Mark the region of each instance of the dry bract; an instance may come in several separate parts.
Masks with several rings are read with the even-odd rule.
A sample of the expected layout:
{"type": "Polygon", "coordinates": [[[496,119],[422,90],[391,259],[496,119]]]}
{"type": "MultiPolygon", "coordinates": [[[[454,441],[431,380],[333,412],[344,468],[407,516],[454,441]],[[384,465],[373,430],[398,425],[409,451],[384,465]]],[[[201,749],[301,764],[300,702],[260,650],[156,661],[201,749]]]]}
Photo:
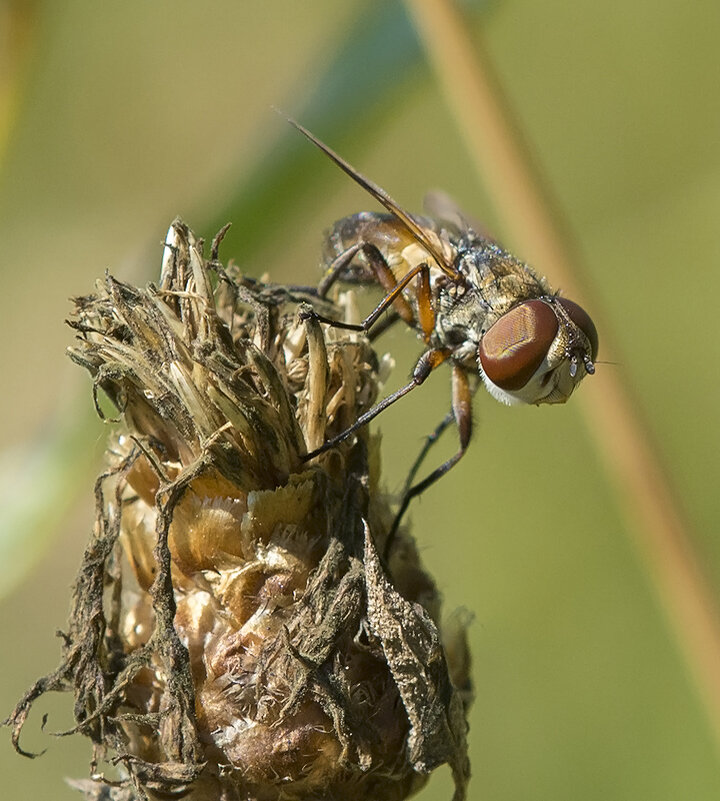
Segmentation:
{"type": "MultiPolygon", "coordinates": [[[[308,464],[302,456],[349,425],[374,402],[377,392],[377,360],[365,337],[321,329],[313,319],[298,322],[298,302],[318,300],[227,273],[217,261],[218,238],[208,263],[191,232],[177,220],[168,235],[159,285],[140,290],[107,276],[93,295],[77,299],[72,323],[80,339],[70,356],[93,375],[97,410],[101,389],[122,419],[108,452],[108,467],[96,484],[97,521],[74,590],[72,613],[60,668],[30,688],[11,717],[15,745],[33,701],[48,690],[73,690],[77,728],[94,741],[94,772],[102,759],[118,765],[124,784],[107,785],[99,775],[77,785],[91,798],[128,799],[179,792],[192,799],[402,799],[414,792],[437,765],[449,762],[456,781],[456,799],[463,798],[468,775],[463,700],[469,698],[464,629],[455,630],[453,684],[436,626],[440,601],[409,537],[401,532],[386,561],[381,558],[391,517],[387,499],[378,491],[378,442],[364,431],[308,464]]],[[[350,295],[334,315],[353,315],[350,295]]]]}

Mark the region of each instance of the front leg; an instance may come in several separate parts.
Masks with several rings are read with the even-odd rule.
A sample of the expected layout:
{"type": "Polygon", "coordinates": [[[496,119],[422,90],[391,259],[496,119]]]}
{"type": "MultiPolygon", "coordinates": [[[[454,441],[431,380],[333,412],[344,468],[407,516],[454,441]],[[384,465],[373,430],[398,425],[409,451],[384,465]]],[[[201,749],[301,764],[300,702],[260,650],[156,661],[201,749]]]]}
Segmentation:
{"type": "Polygon", "coordinates": [[[398,281],[378,247],[372,243],[361,241],[351,246],[333,260],[318,287],[318,296],[324,297],[335,282],[345,274],[356,256],[360,253],[364,255],[376,281],[387,294],[373,311],[361,324],[355,325],[336,321],[316,315],[318,320],[339,328],[368,332],[382,313],[392,306],[397,314],[411,327],[419,326],[423,334],[424,340],[428,342],[435,324],[435,314],[432,304],[429,268],[426,263],[418,265],[409,271],[398,281]],[[418,279],[417,296],[418,320],[416,320],[410,303],[401,293],[417,275],[418,279]]]}
{"type": "MultiPolygon", "coordinates": [[[[332,261],[318,287],[318,294],[322,297],[326,297],[327,293],[337,280],[346,273],[355,257],[360,253],[364,255],[375,279],[386,292],[390,293],[396,286],[397,282],[386,260],[376,245],[365,241],[360,241],[341,253],[332,261]]],[[[409,302],[401,296],[395,300],[395,309],[403,320],[411,326],[413,323],[413,315],[409,302]]]]}
{"type": "Polygon", "coordinates": [[[336,446],[350,435],[373,419],[392,404],[407,394],[425,381],[432,371],[444,361],[451,353],[446,349],[435,349],[423,353],[415,366],[411,381],[381,401],[362,415],[350,426],[338,435],[327,441],[323,445],[306,455],[303,460],[307,461],[319,455],[336,446]]]}

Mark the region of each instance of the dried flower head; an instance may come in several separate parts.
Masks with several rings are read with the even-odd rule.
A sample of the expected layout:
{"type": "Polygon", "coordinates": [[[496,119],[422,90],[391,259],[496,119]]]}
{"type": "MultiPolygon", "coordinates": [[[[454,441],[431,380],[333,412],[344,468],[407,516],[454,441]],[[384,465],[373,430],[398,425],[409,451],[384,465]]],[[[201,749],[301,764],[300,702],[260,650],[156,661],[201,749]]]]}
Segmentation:
{"type": "MultiPolygon", "coordinates": [[[[90,798],[164,798],[176,791],[191,799],[403,799],[420,787],[434,767],[449,762],[456,781],[455,799],[463,799],[468,775],[463,701],[469,699],[464,629],[456,627],[447,659],[438,634],[439,599],[434,584],[421,567],[412,539],[401,531],[385,559],[385,538],[392,518],[387,499],[379,490],[379,441],[363,431],[309,463],[302,457],[349,425],[374,402],[378,390],[377,358],[364,336],[321,329],[317,321],[297,315],[298,302],[320,300],[230,274],[217,261],[218,235],[208,263],[189,228],[177,220],[169,230],[159,285],[140,290],[107,276],[92,295],[77,299],[72,324],[80,338],[70,357],[90,371],[100,414],[100,389],[116,408],[122,424],[111,440],[107,469],[96,482],[96,524],[76,582],[62,664],[30,689],[10,718],[15,746],[33,701],[49,689],[74,691],[76,728],[94,742],[93,779],[75,784],[90,798]],[[120,781],[112,784],[97,772],[100,759],[118,765],[120,781]]],[[[353,318],[351,293],[331,313],[353,318]]]]}

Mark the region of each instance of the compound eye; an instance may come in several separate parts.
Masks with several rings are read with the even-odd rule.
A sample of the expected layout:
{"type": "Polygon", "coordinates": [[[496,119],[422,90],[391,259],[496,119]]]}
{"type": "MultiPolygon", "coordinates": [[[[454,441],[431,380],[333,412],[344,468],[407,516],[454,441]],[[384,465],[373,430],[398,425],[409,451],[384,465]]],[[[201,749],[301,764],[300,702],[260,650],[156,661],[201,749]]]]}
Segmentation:
{"type": "Polygon", "coordinates": [[[577,304],[564,298],[557,298],[557,302],[563,307],[572,321],[585,335],[590,342],[591,350],[591,360],[595,361],[598,352],[599,340],[596,328],[592,320],[585,310],[577,304]]]}
{"type": "Polygon", "coordinates": [[[485,334],[479,345],[479,359],[487,378],[494,384],[504,390],[512,391],[521,389],[533,375],[546,357],[550,347],[558,332],[558,321],[555,313],[547,303],[539,300],[531,300],[523,303],[513,308],[499,319],[485,334]]]}

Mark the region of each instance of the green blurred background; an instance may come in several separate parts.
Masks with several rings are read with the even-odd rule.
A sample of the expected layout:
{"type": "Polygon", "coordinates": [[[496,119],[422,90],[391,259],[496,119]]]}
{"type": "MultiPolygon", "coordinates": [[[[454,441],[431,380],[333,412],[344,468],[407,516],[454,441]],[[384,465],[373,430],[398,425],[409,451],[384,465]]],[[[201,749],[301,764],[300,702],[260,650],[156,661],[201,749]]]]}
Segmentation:
{"type": "MultiPolygon", "coordinates": [[[[107,433],[93,415],[89,379],[63,355],[72,333],[63,325],[70,295],[87,293],[106,268],[122,279],[146,282],[157,277],[165,228],[177,213],[208,239],[225,220],[234,224],[221,252],[250,273],[303,284],[316,281],[321,231],[339,216],[370,206],[365,196],[286,125],[272,106],[296,116],[410,209],[419,210],[425,190],[442,186],[501,237],[490,198],[474,177],[468,156],[399,2],[137,2],[8,2],[0,3],[0,86],[4,103],[0,147],[0,299],[5,389],[0,395],[0,557],[3,567],[0,715],[6,715],[30,682],[56,665],[61,645],[52,634],[65,623],[71,583],[93,520],[92,484],[107,433]]],[[[476,399],[476,439],[462,464],[411,508],[414,531],[450,610],[463,605],[474,613],[471,636],[477,697],[471,716],[472,798],[490,801],[700,800],[720,798],[718,746],[612,492],[576,403],[557,408],[504,409],[483,394],[476,399]]],[[[473,34],[479,34],[580,250],[585,270],[580,279],[620,349],[617,365],[601,365],[579,392],[603,394],[604,374],[620,374],[640,403],[693,527],[693,542],[713,587],[720,581],[718,426],[720,348],[715,300],[720,289],[720,105],[717,49],[720,7],[715,1],[622,2],[499,0],[465,4],[473,34]]],[[[34,762],[14,755],[8,737],[0,746],[3,798],[67,800],[78,797],[61,779],[86,775],[90,744],[79,738],[57,740],[39,732],[42,711],[50,711],[49,731],[70,725],[70,696],[43,702],[28,724],[25,746],[49,752],[34,762]]],[[[426,387],[381,416],[388,488],[398,490],[413,454],[449,405],[449,382],[441,370],[426,387]]],[[[396,381],[406,376],[420,347],[411,334],[400,329],[382,340],[397,360],[396,381]]],[[[442,769],[419,797],[425,801],[450,798],[450,777],[442,769]]]]}

